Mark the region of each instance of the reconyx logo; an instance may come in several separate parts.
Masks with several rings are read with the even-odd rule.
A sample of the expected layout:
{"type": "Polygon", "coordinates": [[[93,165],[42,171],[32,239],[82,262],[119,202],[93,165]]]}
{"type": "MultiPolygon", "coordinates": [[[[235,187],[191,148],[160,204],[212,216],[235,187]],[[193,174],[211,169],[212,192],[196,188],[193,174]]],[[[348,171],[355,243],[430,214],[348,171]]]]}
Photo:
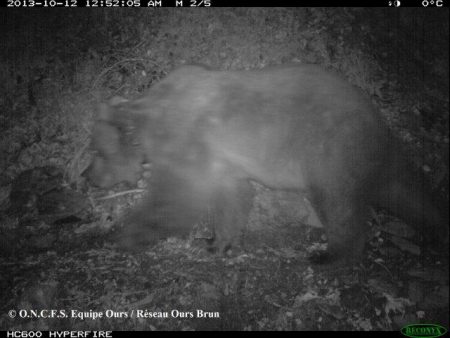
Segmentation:
{"type": "Polygon", "coordinates": [[[439,325],[431,324],[413,324],[405,326],[400,330],[402,334],[408,337],[415,338],[420,338],[424,337],[428,338],[437,337],[443,336],[447,331],[447,329],[439,325]]]}

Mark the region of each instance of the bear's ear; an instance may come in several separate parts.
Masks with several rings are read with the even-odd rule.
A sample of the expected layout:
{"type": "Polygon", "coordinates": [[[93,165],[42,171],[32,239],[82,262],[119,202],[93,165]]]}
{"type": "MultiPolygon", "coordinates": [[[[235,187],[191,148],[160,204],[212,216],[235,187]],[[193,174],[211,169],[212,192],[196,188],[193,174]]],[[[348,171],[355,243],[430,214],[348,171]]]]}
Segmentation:
{"type": "Polygon", "coordinates": [[[114,108],[115,108],[121,104],[124,103],[128,102],[128,100],[122,97],[118,96],[114,96],[106,103],[101,103],[98,105],[95,117],[96,117],[96,120],[105,121],[109,121],[113,120],[113,114],[114,108]]]}
{"type": "Polygon", "coordinates": [[[120,96],[114,96],[109,100],[108,104],[113,107],[117,106],[122,103],[127,102],[128,102],[128,100],[120,96]]]}

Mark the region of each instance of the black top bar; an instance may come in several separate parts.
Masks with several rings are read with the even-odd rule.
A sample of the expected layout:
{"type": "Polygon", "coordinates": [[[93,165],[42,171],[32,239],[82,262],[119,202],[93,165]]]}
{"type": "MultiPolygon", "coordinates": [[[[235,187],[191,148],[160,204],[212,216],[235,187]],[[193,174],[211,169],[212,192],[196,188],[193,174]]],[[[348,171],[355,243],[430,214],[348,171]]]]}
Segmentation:
{"type": "Polygon", "coordinates": [[[394,9],[404,7],[414,7],[433,8],[448,7],[448,0],[344,0],[338,1],[322,0],[0,0],[0,6],[10,8],[49,7],[131,7],[364,7],[388,7],[394,9]]]}

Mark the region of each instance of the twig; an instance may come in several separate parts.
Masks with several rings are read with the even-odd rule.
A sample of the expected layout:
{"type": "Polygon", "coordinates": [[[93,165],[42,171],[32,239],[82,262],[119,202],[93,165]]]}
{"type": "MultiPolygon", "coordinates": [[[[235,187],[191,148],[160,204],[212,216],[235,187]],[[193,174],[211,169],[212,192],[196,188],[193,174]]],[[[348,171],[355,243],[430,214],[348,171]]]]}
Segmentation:
{"type": "Polygon", "coordinates": [[[129,190],[123,191],[106,196],[98,198],[95,199],[97,200],[105,200],[114,198],[128,194],[134,194],[141,193],[145,192],[145,189],[131,189],[133,190],[129,190]]]}

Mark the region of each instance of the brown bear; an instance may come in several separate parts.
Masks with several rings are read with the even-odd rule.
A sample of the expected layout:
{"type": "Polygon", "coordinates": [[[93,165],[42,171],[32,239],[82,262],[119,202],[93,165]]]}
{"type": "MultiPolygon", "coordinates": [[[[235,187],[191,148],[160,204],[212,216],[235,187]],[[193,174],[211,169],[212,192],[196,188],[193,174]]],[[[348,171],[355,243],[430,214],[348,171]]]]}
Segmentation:
{"type": "Polygon", "coordinates": [[[128,102],[115,102],[101,106],[93,133],[93,147],[98,152],[87,174],[94,184],[104,187],[123,181],[136,182],[142,170],[141,164],[148,161],[152,163],[149,197],[130,219],[125,231],[124,241],[128,246],[164,235],[187,233],[207,207],[213,211],[219,245],[223,247],[232,242],[246,222],[251,206],[253,191],[248,181],[252,180],[270,188],[297,191],[307,194],[327,232],[328,251],[320,256],[322,261],[338,257],[352,260],[360,258],[367,231],[367,205],[384,207],[414,226],[423,227],[433,240],[439,237],[438,231],[447,232],[448,206],[442,215],[426,186],[422,173],[413,169],[410,162],[364,94],[339,77],[315,65],[292,65],[247,71],[212,71],[200,66],[182,66],[151,88],[142,98],[128,102]]]}

